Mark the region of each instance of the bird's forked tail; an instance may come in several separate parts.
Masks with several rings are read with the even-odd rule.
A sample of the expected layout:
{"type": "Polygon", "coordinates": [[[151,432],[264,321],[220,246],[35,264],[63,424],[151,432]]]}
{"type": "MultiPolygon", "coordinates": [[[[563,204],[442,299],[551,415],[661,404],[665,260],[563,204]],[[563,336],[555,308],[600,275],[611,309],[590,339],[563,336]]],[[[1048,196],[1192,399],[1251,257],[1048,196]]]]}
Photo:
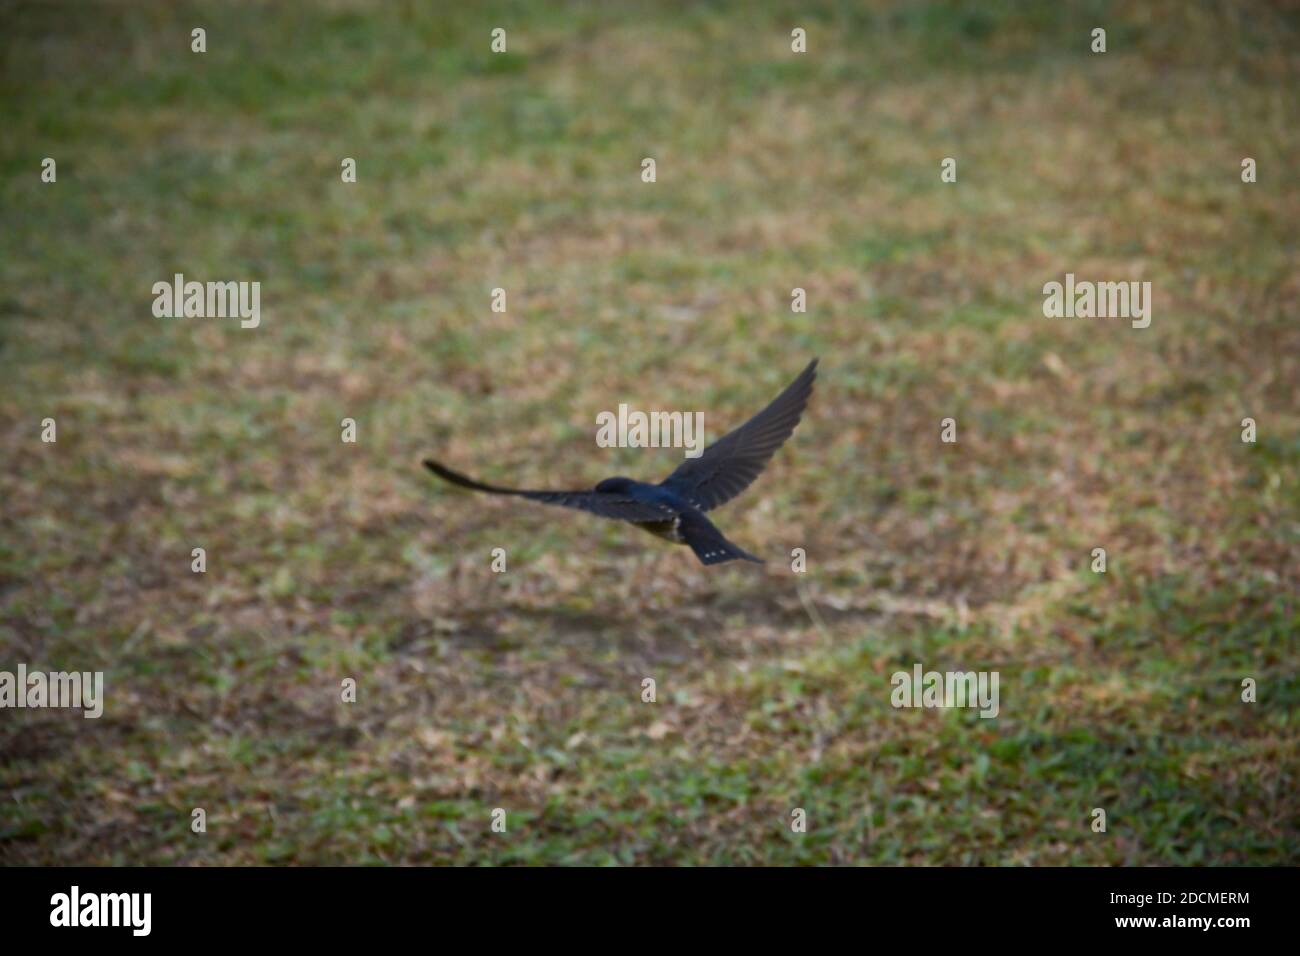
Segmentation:
{"type": "Polygon", "coordinates": [[[691,511],[681,514],[679,530],[683,541],[690,546],[699,560],[706,565],[718,564],[733,560],[745,560],[757,563],[764,563],[761,559],[749,553],[724,537],[720,530],[715,526],[701,512],[691,511]]]}

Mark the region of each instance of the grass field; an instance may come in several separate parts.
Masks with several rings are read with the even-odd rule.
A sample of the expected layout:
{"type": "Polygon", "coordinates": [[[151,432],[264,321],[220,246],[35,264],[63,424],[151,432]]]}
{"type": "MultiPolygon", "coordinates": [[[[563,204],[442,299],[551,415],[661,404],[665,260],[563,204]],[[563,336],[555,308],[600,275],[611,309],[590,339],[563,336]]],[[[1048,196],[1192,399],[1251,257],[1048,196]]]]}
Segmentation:
{"type": "Polygon", "coordinates": [[[97,722],[67,710],[0,710],[0,863],[1300,864],[1300,612],[1300,189],[1300,9],[1294,3],[810,3],[458,4],[4,3],[0,105],[0,669],[103,670],[108,702],[97,722]],[[712,567],[624,525],[449,489],[419,467],[427,454],[501,484],[582,488],[614,473],[658,480],[681,460],[680,451],[596,448],[595,414],[618,406],[704,410],[711,439],[761,407],[815,355],[823,364],[809,415],[752,490],[714,516],[722,530],[768,563],[712,567]],[[892,708],[890,674],[913,666],[1000,673],[1001,714],[892,708]],[[1042,286],[1065,275],[1153,283],[1153,321],[1044,318],[1042,286]],[[261,281],[262,324],[152,316],[152,283],[186,278],[261,281]],[[492,28],[507,29],[508,53],[489,52],[492,28]],[[807,29],[809,53],[790,52],[792,28],[807,29]],[[957,158],[958,182],[940,182],[942,158],[957,158]],[[1089,52],[1095,26],[1107,28],[1108,52],[1089,52]],[[207,29],[207,53],[189,51],[193,27],[207,29]],[[791,573],[791,549],[807,550],[807,574],[791,573]],[[808,833],[790,832],[794,807],[808,811],[808,833]],[[958,443],[939,442],[945,417],[957,420],[958,443]],[[1258,183],[1241,182],[1242,158],[1257,160],[1258,183]],[[791,312],[792,288],[807,289],[808,312],[791,312]],[[642,158],[657,159],[657,183],[641,182],[642,158]],[[193,547],[206,549],[208,572],[190,572],[193,547]],[[358,182],[341,182],[342,158],[356,158],[358,182]],[[507,549],[508,572],[491,573],[494,547],[507,549]],[[490,832],[495,807],[508,810],[508,832],[490,832]],[[57,183],[40,182],[45,156],[57,159],[57,183]],[[507,289],[508,312],[489,309],[494,287],[507,289]],[[641,702],[642,678],[657,680],[657,703],[641,702]],[[340,441],[341,419],[357,421],[357,443],[340,441]],[[1107,574],[1090,571],[1095,547],[1107,549],[1107,574]]]}

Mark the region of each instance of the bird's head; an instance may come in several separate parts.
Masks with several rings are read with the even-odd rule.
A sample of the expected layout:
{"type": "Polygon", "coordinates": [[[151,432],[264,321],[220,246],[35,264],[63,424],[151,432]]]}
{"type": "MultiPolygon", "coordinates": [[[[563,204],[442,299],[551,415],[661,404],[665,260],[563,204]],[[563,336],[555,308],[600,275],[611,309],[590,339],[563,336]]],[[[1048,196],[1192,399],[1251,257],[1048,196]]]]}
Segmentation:
{"type": "Polygon", "coordinates": [[[622,476],[618,476],[603,480],[595,486],[595,491],[601,493],[620,493],[628,491],[634,483],[631,479],[622,476]]]}

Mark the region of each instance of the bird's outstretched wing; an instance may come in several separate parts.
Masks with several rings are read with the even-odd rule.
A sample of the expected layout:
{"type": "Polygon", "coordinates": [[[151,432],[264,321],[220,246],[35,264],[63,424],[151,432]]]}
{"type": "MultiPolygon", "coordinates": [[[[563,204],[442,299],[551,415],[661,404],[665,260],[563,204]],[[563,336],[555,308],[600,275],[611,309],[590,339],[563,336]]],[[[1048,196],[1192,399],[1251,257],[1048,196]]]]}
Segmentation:
{"type": "Polygon", "coordinates": [[[818,359],[814,360],[777,398],[743,425],[727,434],[704,450],[699,458],[687,460],[660,484],[683,496],[699,511],[708,511],[721,505],[738,495],[756,479],[776,451],[789,437],[798,423],[811,395],[818,359]]]}
{"type": "Polygon", "coordinates": [[[490,485],[473,480],[431,460],[425,460],[424,464],[432,472],[452,484],[472,490],[496,494],[516,496],[543,503],[581,510],[607,518],[635,522],[662,521],[673,516],[673,509],[640,501],[624,494],[597,492],[593,490],[579,491],[559,491],[512,489],[490,485]]]}

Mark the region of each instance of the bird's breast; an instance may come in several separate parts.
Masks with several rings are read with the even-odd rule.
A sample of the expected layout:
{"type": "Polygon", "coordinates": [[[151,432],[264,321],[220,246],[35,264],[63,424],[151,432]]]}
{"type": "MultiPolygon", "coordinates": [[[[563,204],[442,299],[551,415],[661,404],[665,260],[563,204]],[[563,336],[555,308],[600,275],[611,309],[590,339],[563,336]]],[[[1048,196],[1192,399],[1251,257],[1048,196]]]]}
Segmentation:
{"type": "Polygon", "coordinates": [[[639,522],[636,526],[655,535],[671,542],[680,544],[685,542],[680,530],[681,518],[675,515],[671,520],[648,522],[639,522]]]}

